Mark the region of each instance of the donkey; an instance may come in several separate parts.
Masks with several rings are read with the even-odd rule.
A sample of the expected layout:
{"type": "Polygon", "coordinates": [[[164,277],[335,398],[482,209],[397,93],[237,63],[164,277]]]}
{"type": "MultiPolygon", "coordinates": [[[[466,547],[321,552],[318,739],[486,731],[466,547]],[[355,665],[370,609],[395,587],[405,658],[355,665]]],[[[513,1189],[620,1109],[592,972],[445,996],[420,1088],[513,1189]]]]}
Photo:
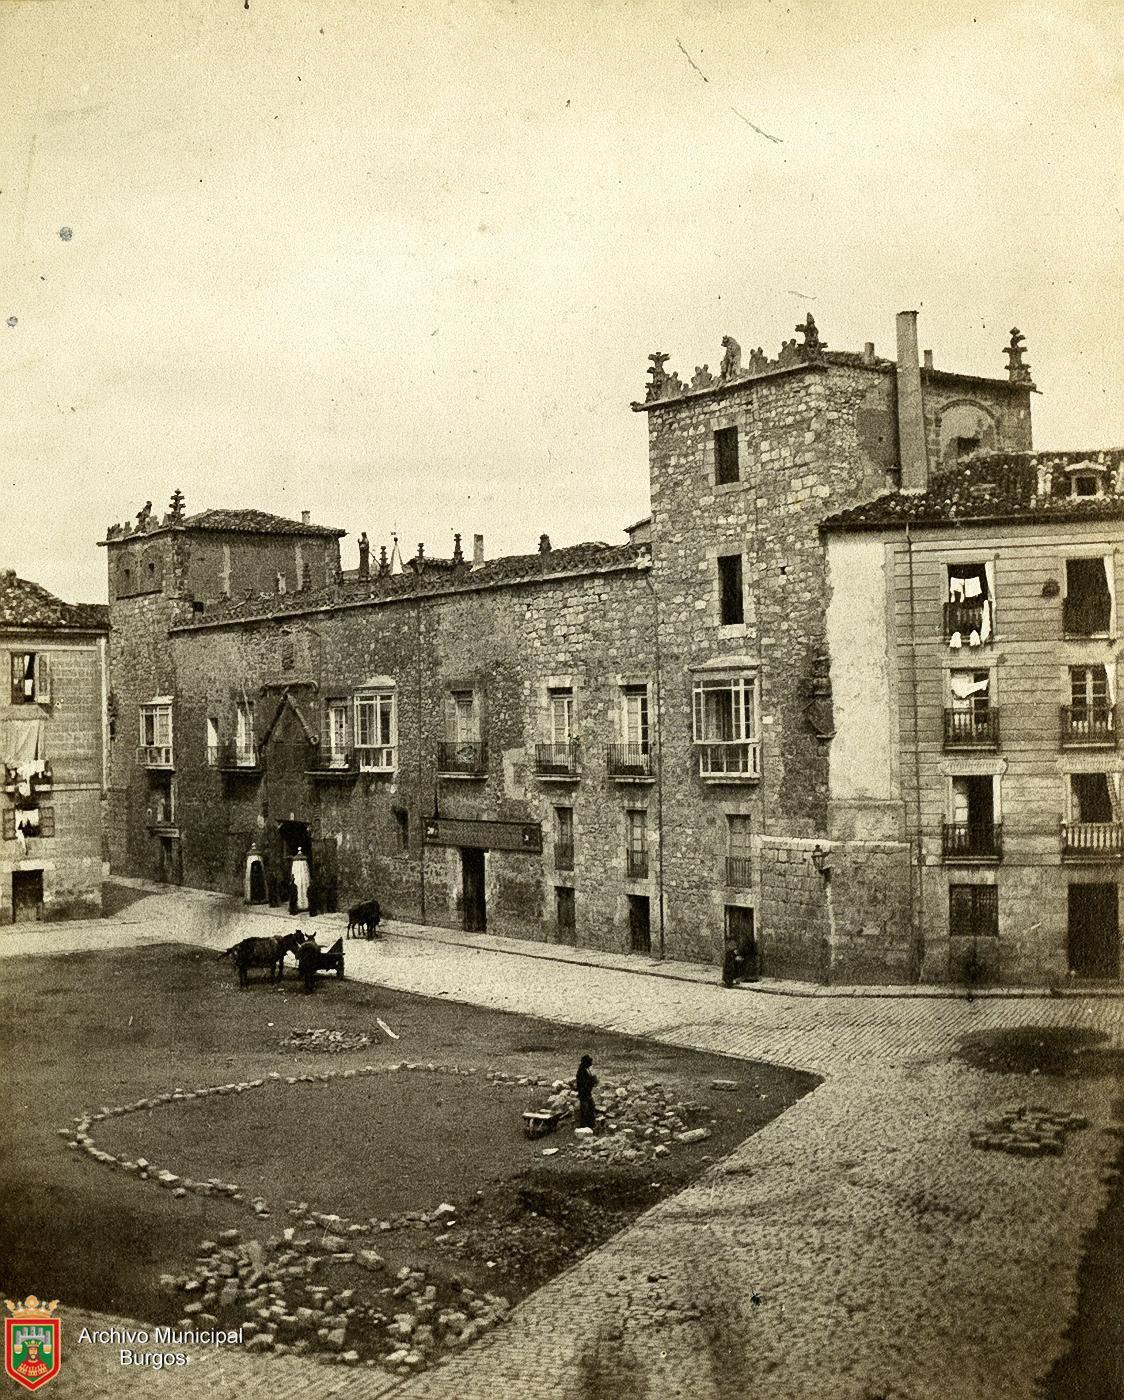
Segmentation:
{"type": "Polygon", "coordinates": [[[381,920],[381,907],[378,899],[372,899],[351,908],[348,915],[348,936],[363,936],[369,939],[382,937],[377,931],[381,920]]]}
{"type": "Polygon", "coordinates": [[[298,948],[306,941],[306,936],[299,929],[291,933],[266,937],[252,937],[244,939],[219,955],[220,959],[230,957],[234,960],[238,973],[240,986],[246,988],[249,984],[249,970],[253,967],[269,967],[271,982],[283,978],[284,957],[290,951],[296,956],[298,948]]]}

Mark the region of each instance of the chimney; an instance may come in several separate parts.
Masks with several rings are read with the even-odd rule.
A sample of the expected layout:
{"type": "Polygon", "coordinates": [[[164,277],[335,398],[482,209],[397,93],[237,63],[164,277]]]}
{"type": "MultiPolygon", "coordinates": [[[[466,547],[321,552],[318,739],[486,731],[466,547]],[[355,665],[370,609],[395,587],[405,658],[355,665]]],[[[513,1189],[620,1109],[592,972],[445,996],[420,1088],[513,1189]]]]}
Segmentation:
{"type": "Polygon", "coordinates": [[[363,580],[369,579],[370,573],[370,548],[368,538],[365,531],[360,536],[358,541],[359,557],[358,577],[363,580]]]}
{"type": "Polygon", "coordinates": [[[484,562],[484,536],[481,534],[474,534],[473,539],[473,553],[472,568],[480,568],[484,562]]]}
{"type": "Polygon", "coordinates": [[[301,522],[304,526],[310,524],[310,510],[302,510],[301,515],[301,522]]]}
{"type": "Polygon", "coordinates": [[[547,534],[541,534],[539,540],[538,551],[541,555],[550,553],[552,549],[551,542],[547,534]]]}
{"type": "Polygon", "coordinates": [[[919,361],[916,311],[899,312],[896,319],[897,339],[897,362],[896,367],[898,440],[902,491],[922,492],[927,488],[928,480],[924,412],[919,361]]]}
{"type": "Polygon", "coordinates": [[[870,365],[874,363],[875,359],[875,342],[865,342],[862,354],[862,360],[864,364],[870,365]]]}
{"type": "Polygon", "coordinates": [[[926,349],[923,354],[923,366],[926,371],[933,371],[933,351],[930,349],[926,349]]]}

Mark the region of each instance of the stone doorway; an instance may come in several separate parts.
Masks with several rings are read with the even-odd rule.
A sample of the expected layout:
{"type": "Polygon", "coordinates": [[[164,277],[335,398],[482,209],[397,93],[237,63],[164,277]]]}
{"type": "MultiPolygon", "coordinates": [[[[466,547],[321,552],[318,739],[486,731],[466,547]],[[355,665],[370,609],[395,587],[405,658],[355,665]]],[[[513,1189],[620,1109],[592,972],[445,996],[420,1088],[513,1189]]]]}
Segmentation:
{"type": "Polygon", "coordinates": [[[40,921],[43,917],[43,870],[15,871],[12,875],[12,922],[16,924],[40,921]]]}
{"type": "Polygon", "coordinates": [[[1069,969],[1075,976],[1106,980],[1118,980],[1120,975],[1120,954],[1117,886],[1112,883],[1075,883],[1068,887],[1068,923],[1067,946],[1069,969]]]}

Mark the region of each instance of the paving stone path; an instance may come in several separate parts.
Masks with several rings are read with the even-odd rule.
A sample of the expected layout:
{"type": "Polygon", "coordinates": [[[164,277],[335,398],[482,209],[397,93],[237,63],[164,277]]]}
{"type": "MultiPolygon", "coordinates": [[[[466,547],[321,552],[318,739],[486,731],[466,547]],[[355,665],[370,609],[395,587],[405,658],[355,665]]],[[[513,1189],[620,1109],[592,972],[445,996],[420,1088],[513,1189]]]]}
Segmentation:
{"type": "MultiPolygon", "coordinates": [[[[1108,1198],[1106,1171],[1113,1153],[1111,1080],[981,1073],[954,1057],[958,1039],[970,1032],[1028,1027],[1088,1027],[1124,1047],[1124,1001],[1115,998],[794,996],[715,986],[714,969],[680,968],[669,977],[632,972],[626,959],[516,956],[494,944],[394,924],[384,942],[348,944],[348,976],[393,988],[815,1071],[825,1082],[680,1193],[525,1301],[506,1325],[447,1363],[408,1382],[286,1358],[268,1361],[226,1349],[201,1353],[172,1377],[122,1370],[108,1348],[74,1346],[82,1318],[63,1304],[69,1347],[55,1396],[295,1397],[398,1397],[409,1400],[741,1400],[1029,1400],[1065,1346],[1064,1330],[1073,1313],[1082,1237],[1108,1198]],[[1090,1127],[1069,1135],[1062,1155],[1029,1159],[971,1148],[969,1132],[1018,1102],[1085,1114],[1090,1127]]],[[[0,956],[176,940],[221,947],[288,917],[245,911],[211,896],[185,891],[142,897],[114,922],[0,934],[0,956]]],[[[337,936],[336,916],[315,921],[322,943],[337,936]]]]}

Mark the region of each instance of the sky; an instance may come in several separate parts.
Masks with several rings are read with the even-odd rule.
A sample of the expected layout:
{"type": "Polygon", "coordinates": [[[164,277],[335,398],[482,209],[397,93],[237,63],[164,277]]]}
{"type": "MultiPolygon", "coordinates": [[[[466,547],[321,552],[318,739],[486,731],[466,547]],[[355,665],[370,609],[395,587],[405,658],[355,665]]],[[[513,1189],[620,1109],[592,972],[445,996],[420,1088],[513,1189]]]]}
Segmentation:
{"type": "Polygon", "coordinates": [[[893,353],[895,312],[914,308],[937,367],[1003,376],[1009,327],[1021,327],[1040,396],[1034,400],[1036,447],[1079,448],[1123,444],[1121,273],[1121,5],[1019,1],[890,5],[859,0],[580,0],[485,4],[484,0],[145,0],[0,0],[0,563],[76,602],[105,599],[105,527],[184,490],[188,511],[249,505],[344,528],[343,565],[355,566],[357,535],[448,556],[454,531],[483,534],[488,557],[592,539],[614,540],[648,509],[646,419],[628,406],[643,396],[648,353],[668,351],[670,369],[718,368],[723,334],[774,354],[810,310],[828,347],[893,353]]]}

